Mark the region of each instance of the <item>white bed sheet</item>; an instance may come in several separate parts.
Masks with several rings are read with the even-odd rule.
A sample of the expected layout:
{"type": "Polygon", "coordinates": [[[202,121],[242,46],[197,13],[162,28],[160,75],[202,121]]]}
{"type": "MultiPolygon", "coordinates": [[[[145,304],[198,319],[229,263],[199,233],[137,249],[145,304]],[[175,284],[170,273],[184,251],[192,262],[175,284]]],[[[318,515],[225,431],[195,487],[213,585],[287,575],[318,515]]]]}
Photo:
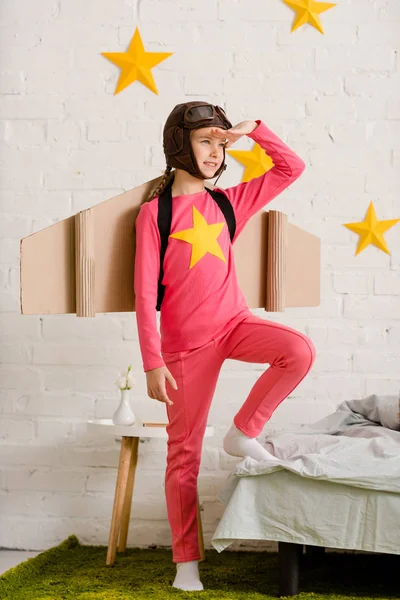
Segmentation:
{"type": "Polygon", "coordinates": [[[400,494],[381,490],[367,489],[328,481],[305,478],[286,470],[279,470],[268,474],[244,477],[231,477],[218,496],[227,506],[212,539],[212,544],[217,551],[221,552],[236,540],[261,540],[280,541],[342,549],[351,549],[396,554],[400,554],[400,494]]]}

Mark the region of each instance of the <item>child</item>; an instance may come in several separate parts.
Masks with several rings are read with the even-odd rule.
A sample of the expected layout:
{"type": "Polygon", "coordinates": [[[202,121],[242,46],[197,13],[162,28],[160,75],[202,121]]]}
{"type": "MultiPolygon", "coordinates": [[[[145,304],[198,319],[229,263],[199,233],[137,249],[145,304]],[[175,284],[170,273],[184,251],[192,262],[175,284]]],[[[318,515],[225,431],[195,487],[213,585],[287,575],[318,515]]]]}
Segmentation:
{"type": "Polygon", "coordinates": [[[197,480],[208,413],[221,368],[226,358],[253,363],[269,363],[269,367],[259,378],[236,415],[223,443],[224,450],[230,455],[240,457],[250,456],[258,461],[272,457],[256,439],[278,405],[289,395],[308,373],[315,359],[315,349],[310,339],[295,329],[253,316],[237,283],[232,245],[249,219],[298,178],[305,168],[304,162],[261,121],[245,120],[233,127],[221,108],[204,102],[191,102],[177,105],[167,119],[164,129],[164,150],[167,166],[160,184],[142,205],[136,221],[136,250],[134,284],[138,333],[149,397],[166,403],[168,418],[168,447],[165,489],[168,515],[172,536],[173,561],[178,565],[173,587],[184,590],[203,590],[198,570],[197,480]],[[219,176],[225,169],[225,149],[245,134],[261,146],[272,159],[274,166],[262,176],[226,189],[214,187],[227,196],[233,208],[237,227],[232,242],[224,215],[204,185],[204,180],[219,176]],[[169,185],[172,196],[172,213],[171,230],[163,264],[160,265],[160,235],[158,227],[158,199],[169,185]],[[156,325],[159,267],[163,267],[162,283],[165,287],[160,316],[160,337],[156,325]]]}

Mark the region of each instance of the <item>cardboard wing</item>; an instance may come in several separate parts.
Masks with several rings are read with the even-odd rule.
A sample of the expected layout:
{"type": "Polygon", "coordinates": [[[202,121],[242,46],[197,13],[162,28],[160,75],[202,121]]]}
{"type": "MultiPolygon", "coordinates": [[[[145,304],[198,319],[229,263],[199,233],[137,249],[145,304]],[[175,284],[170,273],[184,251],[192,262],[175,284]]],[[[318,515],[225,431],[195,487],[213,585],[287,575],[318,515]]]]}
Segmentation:
{"type": "MultiPolygon", "coordinates": [[[[142,202],[160,181],[159,177],[30,235],[20,240],[20,296],[21,314],[61,314],[74,313],[78,316],[94,316],[99,313],[135,311],[134,282],[135,234],[134,224],[142,202]]],[[[289,223],[285,214],[277,211],[261,211],[250,219],[233,246],[239,284],[251,309],[263,307],[267,311],[282,311],[287,307],[320,305],[320,239],[313,235],[289,223]]]]}

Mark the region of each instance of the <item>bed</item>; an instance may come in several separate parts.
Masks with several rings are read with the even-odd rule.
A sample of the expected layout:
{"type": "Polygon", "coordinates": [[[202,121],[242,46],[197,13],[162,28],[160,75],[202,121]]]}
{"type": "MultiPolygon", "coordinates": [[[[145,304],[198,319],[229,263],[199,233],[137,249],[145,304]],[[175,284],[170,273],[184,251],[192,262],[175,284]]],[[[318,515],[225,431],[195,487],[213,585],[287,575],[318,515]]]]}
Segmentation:
{"type": "Polygon", "coordinates": [[[212,538],[212,544],[220,553],[236,540],[268,540],[278,542],[280,569],[280,596],[296,595],[299,590],[300,558],[304,547],[315,556],[323,554],[325,548],[355,550],[392,554],[400,554],[400,442],[399,396],[370,396],[362,399],[343,402],[334,413],[313,424],[303,426],[297,430],[267,437],[266,446],[274,456],[274,460],[258,462],[248,457],[238,464],[219,494],[219,498],[225,505],[224,513],[212,538]]]}

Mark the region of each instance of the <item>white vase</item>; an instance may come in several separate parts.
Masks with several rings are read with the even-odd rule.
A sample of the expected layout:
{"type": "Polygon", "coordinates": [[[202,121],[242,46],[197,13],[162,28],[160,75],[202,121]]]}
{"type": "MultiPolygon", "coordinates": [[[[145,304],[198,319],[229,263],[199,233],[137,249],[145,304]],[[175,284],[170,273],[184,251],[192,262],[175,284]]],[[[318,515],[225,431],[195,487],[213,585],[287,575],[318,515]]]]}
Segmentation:
{"type": "Polygon", "coordinates": [[[120,390],[121,394],[120,404],[114,414],[112,420],[115,425],[130,425],[134,424],[136,420],[130,402],[130,389],[124,389],[120,390]]]}

